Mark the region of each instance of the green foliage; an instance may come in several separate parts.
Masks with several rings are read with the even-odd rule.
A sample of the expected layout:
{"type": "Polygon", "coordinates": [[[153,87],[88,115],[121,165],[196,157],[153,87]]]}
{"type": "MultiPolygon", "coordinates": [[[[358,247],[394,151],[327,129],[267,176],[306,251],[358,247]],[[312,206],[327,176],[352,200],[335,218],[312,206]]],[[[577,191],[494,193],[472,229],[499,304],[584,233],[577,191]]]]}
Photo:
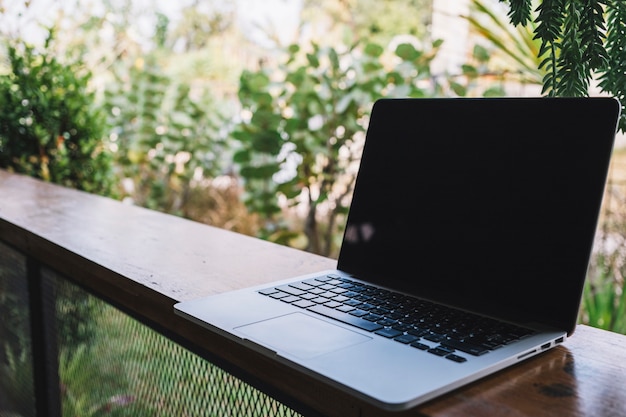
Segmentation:
{"type": "Polygon", "coordinates": [[[624,268],[622,254],[616,251],[612,253],[602,253],[596,254],[588,275],[583,296],[583,307],[581,321],[595,327],[626,334],[626,286],[623,276],[624,268]]]}
{"type": "Polygon", "coordinates": [[[62,63],[56,58],[50,47],[53,38],[51,34],[43,49],[39,50],[23,42],[14,42],[6,44],[9,69],[0,78],[0,167],[64,185],[100,194],[108,194],[111,186],[110,157],[103,141],[104,117],[94,105],[95,95],[89,88],[90,72],[83,68],[80,62],[62,63]]]}
{"type": "Polygon", "coordinates": [[[487,51],[488,57],[483,57],[483,61],[488,63],[491,68],[494,60],[499,61],[496,68],[486,70],[505,76],[509,80],[515,80],[523,84],[541,84],[544,74],[540,68],[539,51],[541,43],[534,38],[535,22],[529,22],[527,26],[511,26],[506,17],[482,0],[471,0],[468,19],[472,32],[477,34],[489,42],[491,49],[487,51]]]}
{"type": "MultiPolygon", "coordinates": [[[[510,0],[510,6],[509,17],[511,22],[515,25],[526,25],[530,18],[531,0],[510,0]]],[[[500,0],[502,2],[506,0],[500,0]]]]}
{"type": "Polygon", "coordinates": [[[59,360],[59,375],[61,383],[62,397],[62,416],[67,417],[79,416],[84,417],[138,415],[137,409],[133,409],[134,399],[131,395],[115,394],[116,390],[126,389],[125,379],[116,374],[111,375],[111,365],[98,360],[87,345],[81,345],[70,353],[66,351],[61,352],[59,360]]]}
{"type": "MultiPolygon", "coordinates": [[[[605,68],[600,68],[600,87],[605,91],[609,92],[619,99],[624,106],[626,102],[626,61],[626,2],[619,0],[611,0],[607,9],[607,23],[606,42],[605,44],[608,55],[608,62],[605,68]]],[[[622,132],[626,132],[626,116],[623,110],[620,122],[620,128],[622,132]]]]}
{"type": "Polygon", "coordinates": [[[28,311],[28,294],[26,278],[26,260],[22,255],[0,242],[0,394],[0,407],[5,411],[11,411],[26,416],[35,415],[32,399],[34,392],[34,387],[32,381],[33,364],[30,346],[30,325],[28,311]]]}
{"type": "MultiPolygon", "coordinates": [[[[626,78],[624,72],[626,57],[624,46],[626,17],[626,5],[623,0],[540,0],[534,21],[537,25],[535,31],[535,38],[541,41],[541,48],[537,56],[542,58],[539,68],[546,71],[543,81],[543,93],[552,96],[588,96],[592,79],[597,76],[601,90],[620,99],[623,107],[626,103],[626,78]]],[[[510,0],[510,22],[514,25],[524,25],[532,20],[531,2],[526,0],[510,0]]],[[[620,123],[620,131],[626,131],[626,112],[622,112],[620,123]]]]}
{"type": "Polygon", "coordinates": [[[219,110],[206,90],[192,91],[191,85],[183,81],[175,81],[167,75],[154,56],[149,56],[144,59],[137,59],[132,66],[119,68],[115,73],[115,82],[107,89],[105,106],[108,112],[111,129],[111,139],[115,149],[115,161],[120,170],[121,182],[127,186],[119,192],[123,196],[132,198],[136,204],[180,215],[186,215],[185,207],[194,183],[206,178],[217,176],[227,170],[225,164],[227,160],[225,139],[228,126],[223,115],[223,110],[219,110]]]}
{"type": "Polygon", "coordinates": [[[78,349],[82,345],[88,344],[93,340],[94,334],[93,322],[98,313],[92,299],[85,291],[63,279],[55,279],[56,287],[56,316],[58,320],[57,330],[59,346],[71,352],[78,349]]]}
{"type": "Polygon", "coordinates": [[[27,349],[19,349],[6,341],[2,347],[1,345],[4,360],[0,362],[0,391],[4,397],[0,402],[0,406],[7,407],[4,411],[10,410],[18,415],[35,415],[34,405],[32,401],[34,397],[33,384],[33,363],[32,358],[27,349]]]}
{"type": "Polygon", "coordinates": [[[241,145],[235,155],[247,193],[245,201],[250,210],[260,215],[264,222],[263,237],[277,242],[295,244],[295,239],[305,240],[304,249],[329,256],[335,248],[338,232],[337,219],[346,214],[371,104],[375,100],[384,96],[418,97],[432,95],[435,89],[430,79],[429,63],[435,55],[436,45],[429,51],[419,50],[410,44],[401,44],[391,56],[384,57],[384,48],[370,43],[361,48],[357,44],[344,50],[312,44],[309,51],[294,45],[289,48],[285,62],[277,68],[263,68],[258,71],[245,71],[240,78],[239,98],[242,106],[242,121],[232,135],[241,145]],[[304,236],[289,231],[299,229],[288,225],[280,213],[279,198],[292,207],[297,206],[304,209],[304,236]],[[383,65],[383,57],[394,63],[389,66],[383,65]]]}

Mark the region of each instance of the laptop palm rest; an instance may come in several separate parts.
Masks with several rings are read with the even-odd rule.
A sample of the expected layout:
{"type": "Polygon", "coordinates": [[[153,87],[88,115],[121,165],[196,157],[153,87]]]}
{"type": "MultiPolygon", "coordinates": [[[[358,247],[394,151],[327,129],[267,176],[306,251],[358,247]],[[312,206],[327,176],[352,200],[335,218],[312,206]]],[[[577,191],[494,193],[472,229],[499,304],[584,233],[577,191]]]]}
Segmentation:
{"type": "Polygon", "coordinates": [[[308,359],[371,340],[371,337],[349,330],[302,313],[293,313],[235,328],[253,341],[277,350],[281,354],[285,353],[301,359],[308,359]]]}

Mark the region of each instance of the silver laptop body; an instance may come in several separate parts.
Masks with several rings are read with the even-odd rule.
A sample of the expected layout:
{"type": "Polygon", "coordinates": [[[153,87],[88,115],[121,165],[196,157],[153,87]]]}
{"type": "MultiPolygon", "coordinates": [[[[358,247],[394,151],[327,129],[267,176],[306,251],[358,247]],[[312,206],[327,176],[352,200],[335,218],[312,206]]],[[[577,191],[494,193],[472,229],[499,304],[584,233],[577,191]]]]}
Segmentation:
{"type": "Polygon", "coordinates": [[[410,408],[563,343],[574,332],[621,106],[611,98],[479,98],[475,99],[381,99],[374,104],[338,262],[336,269],[176,304],[175,312],[201,325],[387,410],[401,410],[410,408]]]}

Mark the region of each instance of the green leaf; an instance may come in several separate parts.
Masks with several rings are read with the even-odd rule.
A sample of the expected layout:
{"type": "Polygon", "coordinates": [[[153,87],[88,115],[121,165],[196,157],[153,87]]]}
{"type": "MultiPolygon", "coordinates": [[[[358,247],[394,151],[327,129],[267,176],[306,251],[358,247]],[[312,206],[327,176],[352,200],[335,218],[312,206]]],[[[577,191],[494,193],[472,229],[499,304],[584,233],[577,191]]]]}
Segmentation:
{"type": "Polygon", "coordinates": [[[240,173],[243,177],[251,179],[264,179],[271,178],[274,174],[278,172],[280,168],[277,164],[267,164],[259,166],[244,166],[240,171],[240,173]]]}
{"type": "Polygon", "coordinates": [[[451,89],[455,92],[454,93],[461,97],[466,96],[467,92],[467,91],[466,87],[460,84],[455,82],[451,82],[450,85],[451,89]]]}
{"type": "Polygon", "coordinates": [[[302,191],[302,187],[300,185],[299,180],[297,177],[292,180],[285,183],[281,184],[277,187],[277,191],[283,193],[287,199],[293,199],[301,195],[302,191]]]}
{"type": "Polygon", "coordinates": [[[473,56],[479,61],[483,63],[488,62],[490,58],[490,54],[488,50],[484,47],[478,44],[474,46],[473,52],[473,56]]]}
{"type": "Polygon", "coordinates": [[[463,64],[461,67],[462,71],[463,74],[468,76],[471,77],[476,77],[480,74],[479,73],[478,69],[472,65],[467,64],[463,64]]]}
{"type": "Polygon", "coordinates": [[[265,131],[257,135],[254,135],[251,139],[251,146],[253,151],[274,155],[278,154],[282,146],[282,140],[279,134],[275,131],[265,131]]]}
{"type": "Polygon", "coordinates": [[[530,18],[531,6],[531,0],[510,0],[510,5],[509,16],[512,24],[515,25],[526,25],[526,24],[530,18]]]}
{"type": "Polygon", "coordinates": [[[247,73],[248,75],[246,78],[246,83],[252,91],[259,91],[263,90],[269,86],[270,82],[269,77],[265,74],[261,72],[257,72],[255,73],[247,73]]]}
{"type": "Polygon", "coordinates": [[[273,101],[273,98],[270,93],[261,90],[257,90],[251,95],[254,100],[259,107],[270,107],[273,101]]]}
{"type": "Polygon", "coordinates": [[[413,45],[408,43],[404,43],[397,46],[395,53],[399,57],[406,61],[412,61],[420,56],[420,52],[417,51],[413,45]]]}
{"type": "Polygon", "coordinates": [[[366,46],[364,51],[366,55],[376,58],[380,57],[384,51],[383,47],[377,44],[373,43],[368,43],[366,46]]]}
{"type": "Polygon", "coordinates": [[[499,86],[495,86],[489,88],[483,92],[483,97],[502,97],[507,95],[506,91],[501,87],[499,86]]]}
{"type": "Polygon", "coordinates": [[[246,163],[251,161],[251,156],[250,151],[246,149],[242,149],[234,153],[233,157],[233,161],[236,163],[246,163]]]}
{"type": "Polygon", "coordinates": [[[320,62],[317,56],[313,54],[308,54],[306,55],[310,66],[314,68],[318,68],[320,66],[320,62]]]}

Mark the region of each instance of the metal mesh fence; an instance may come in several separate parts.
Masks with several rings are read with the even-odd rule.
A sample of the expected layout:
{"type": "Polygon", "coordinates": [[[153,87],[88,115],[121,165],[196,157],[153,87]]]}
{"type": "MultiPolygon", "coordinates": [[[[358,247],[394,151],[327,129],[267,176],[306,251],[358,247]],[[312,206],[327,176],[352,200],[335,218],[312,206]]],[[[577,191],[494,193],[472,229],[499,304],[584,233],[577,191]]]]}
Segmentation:
{"type": "Polygon", "coordinates": [[[26,417],[35,416],[36,412],[34,404],[34,389],[28,296],[26,260],[23,255],[5,245],[0,242],[0,416],[21,416],[26,417]]]}
{"type": "MultiPolygon", "coordinates": [[[[298,416],[296,412],[264,394],[118,310],[57,276],[57,307],[60,358],[59,367],[61,383],[63,416],[88,416],[105,414],[109,416],[273,416],[298,416]]],[[[49,271],[44,276],[52,276],[49,271]]]]}

